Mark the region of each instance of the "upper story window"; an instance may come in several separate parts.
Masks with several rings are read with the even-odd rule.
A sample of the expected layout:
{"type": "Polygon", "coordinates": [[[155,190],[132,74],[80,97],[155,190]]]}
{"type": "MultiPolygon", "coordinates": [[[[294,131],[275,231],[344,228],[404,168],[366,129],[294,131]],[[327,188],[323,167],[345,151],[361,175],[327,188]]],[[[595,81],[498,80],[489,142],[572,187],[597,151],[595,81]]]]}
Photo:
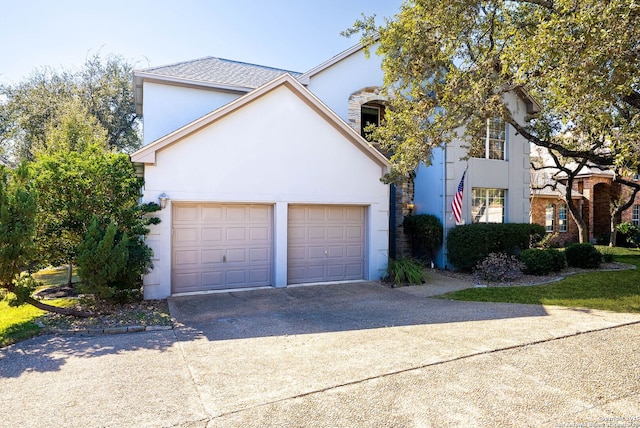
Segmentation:
{"type": "Polygon", "coordinates": [[[499,160],[506,160],[506,123],[500,118],[495,118],[491,119],[487,119],[485,131],[481,135],[474,139],[469,150],[469,155],[472,157],[499,160]]]}
{"type": "Polygon", "coordinates": [[[554,232],[555,214],[555,206],[552,204],[547,204],[545,208],[545,231],[549,233],[550,233],[554,232]]]}
{"type": "Polygon", "coordinates": [[[380,104],[374,103],[366,103],[361,106],[361,127],[360,131],[362,136],[367,140],[371,141],[370,133],[366,131],[367,127],[371,125],[379,126],[382,119],[384,115],[384,106],[380,104]]]}
{"type": "Polygon", "coordinates": [[[559,206],[558,213],[558,231],[561,232],[567,232],[568,228],[567,217],[568,212],[568,208],[566,204],[562,204],[559,206]]]}
{"type": "Polygon", "coordinates": [[[504,223],[505,219],[505,199],[506,193],[505,189],[473,188],[472,191],[472,203],[471,212],[473,220],[473,223],[504,223]]]}
{"type": "Polygon", "coordinates": [[[632,224],[640,227],[640,205],[636,204],[632,206],[632,224]]]}

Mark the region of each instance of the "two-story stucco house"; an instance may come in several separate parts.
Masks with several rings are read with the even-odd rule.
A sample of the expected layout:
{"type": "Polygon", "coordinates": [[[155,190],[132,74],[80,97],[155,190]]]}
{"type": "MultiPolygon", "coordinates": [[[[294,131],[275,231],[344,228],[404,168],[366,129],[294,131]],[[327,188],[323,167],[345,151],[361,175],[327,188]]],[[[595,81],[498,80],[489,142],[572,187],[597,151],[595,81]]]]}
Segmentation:
{"type": "MultiPolygon", "coordinates": [[[[300,73],[211,57],[134,72],[137,111],[144,119],[144,146],[130,157],[144,172],[143,202],[161,201],[160,222],[146,239],[154,253],[154,270],[144,278],[145,298],[162,298],[172,294],[264,286],[283,287],[293,284],[380,279],[386,271],[388,259],[395,246],[394,234],[414,202],[415,212],[436,214],[451,229],[450,203],[466,165],[466,149],[460,144],[436,151],[432,166],[418,169],[414,193],[405,188],[404,201],[395,202],[394,189],[380,181],[390,167],[386,158],[362,136],[365,123],[378,123],[384,114],[386,100],[379,93],[383,78],[378,56],[367,59],[361,46],[355,46],[304,73],[300,73]]],[[[473,159],[469,159],[462,214],[465,221],[527,222],[529,217],[529,145],[509,128],[492,122],[473,159]]],[[[530,99],[515,93],[508,101],[517,115],[525,115],[533,109],[530,99]]],[[[440,266],[447,264],[444,250],[440,266]]]]}

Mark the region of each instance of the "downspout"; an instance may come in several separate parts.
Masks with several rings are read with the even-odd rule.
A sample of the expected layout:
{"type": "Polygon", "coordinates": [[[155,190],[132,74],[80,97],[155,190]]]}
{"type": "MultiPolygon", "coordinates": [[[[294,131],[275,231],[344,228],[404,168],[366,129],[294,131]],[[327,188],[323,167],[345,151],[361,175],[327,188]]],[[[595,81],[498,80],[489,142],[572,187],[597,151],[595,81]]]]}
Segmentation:
{"type": "Polygon", "coordinates": [[[446,206],[446,164],[447,157],[446,144],[443,148],[443,169],[442,177],[443,211],[443,220],[442,259],[442,269],[446,270],[447,247],[446,243],[447,229],[446,206]]]}
{"type": "Polygon", "coordinates": [[[389,218],[389,257],[392,259],[396,259],[396,188],[394,183],[390,183],[390,192],[389,209],[390,213],[389,218]]]}

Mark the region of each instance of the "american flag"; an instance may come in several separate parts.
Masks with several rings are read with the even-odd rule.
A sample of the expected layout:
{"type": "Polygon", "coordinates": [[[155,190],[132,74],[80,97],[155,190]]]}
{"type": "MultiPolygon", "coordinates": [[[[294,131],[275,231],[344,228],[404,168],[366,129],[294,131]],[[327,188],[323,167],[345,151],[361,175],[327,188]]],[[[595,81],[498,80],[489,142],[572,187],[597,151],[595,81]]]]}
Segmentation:
{"type": "Polygon", "coordinates": [[[466,169],[463,174],[460,182],[458,186],[451,205],[452,210],[452,214],[454,217],[457,225],[461,222],[462,200],[464,188],[464,180],[466,173],[466,169]]]}

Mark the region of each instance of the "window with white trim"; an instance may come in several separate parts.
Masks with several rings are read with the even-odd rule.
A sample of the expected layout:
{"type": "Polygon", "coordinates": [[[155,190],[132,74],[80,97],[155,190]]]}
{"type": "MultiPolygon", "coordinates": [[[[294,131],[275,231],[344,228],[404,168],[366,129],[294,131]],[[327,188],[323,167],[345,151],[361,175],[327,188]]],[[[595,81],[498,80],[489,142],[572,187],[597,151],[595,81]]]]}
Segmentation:
{"type": "Polygon", "coordinates": [[[498,160],[506,160],[506,123],[500,118],[495,118],[491,119],[487,119],[485,131],[479,136],[473,140],[468,154],[472,157],[498,160]]]}
{"type": "Polygon", "coordinates": [[[471,211],[473,223],[504,223],[505,219],[505,203],[506,189],[477,188],[472,188],[472,202],[471,211]]]}
{"type": "Polygon", "coordinates": [[[632,224],[640,227],[640,205],[636,204],[632,206],[632,224]]]}
{"type": "Polygon", "coordinates": [[[558,209],[558,231],[561,232],[567,232],[568,228],[567,217],[568,212],[568,208],[566,204],[561,204],[558,209]]]}
{"type": "Polygon", "coordinates": [[[555,214],[555,206],[552,204],[548,203],[545,208],[545,229],[547,233],[551,233],[554,232],[555,214]]]}

